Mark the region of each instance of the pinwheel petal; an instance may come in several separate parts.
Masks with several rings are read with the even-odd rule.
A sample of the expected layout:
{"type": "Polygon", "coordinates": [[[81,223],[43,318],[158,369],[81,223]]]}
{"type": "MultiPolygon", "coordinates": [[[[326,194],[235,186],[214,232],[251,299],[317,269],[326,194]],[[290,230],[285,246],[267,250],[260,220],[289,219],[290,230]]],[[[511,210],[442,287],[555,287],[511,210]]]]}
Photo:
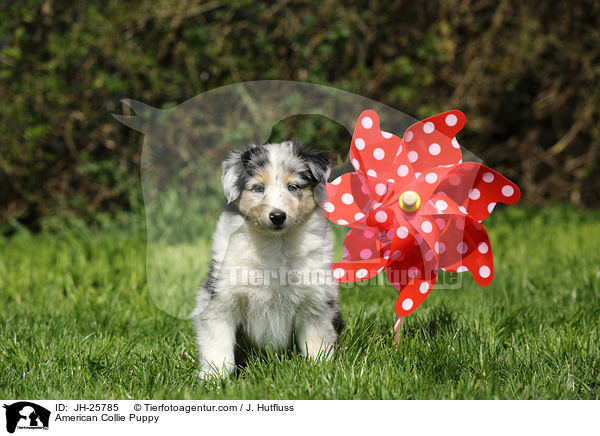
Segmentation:
{"type": "Polygon", "coordinates": [[[406,145],[404,140],[402,140],[396,156],[393,161],[392,166],[392,178],[396,184],[396,186],[405,186],[413,182],[416,177],[416,173],[411,161],[416,155],[410,152],[408,147],[406,145]]]}
{"type": "Polygon", "coordinates": [[[457,110],[452,110],[415,123],[406,130],[403,137],[406,148],[410,149],[407,156],[415,172],[422,172],[441,165],[453,165],[462,161],[462,153],[455,136],[465,125],[466,119],[463,113],[457,110]]]}
{"type": "Polygon", "coordinates": [[[520,190],[515,184],[497,172],[481,164],[470,162],[466,162],[453,167],[438,185],[435,192],[443,193],[451,198],[470,215],[481,222],[491,213],[496,203],[501,202],[508,204],[515,204],[520,199],[520,190]]]}
{"type": "Polygon", "coordinates": [[[376,112],[372,110],[366,110],[360,115],[356,125],[351,145],[350,152],[351,162],[357,173],[371,177],[364,179],[371,192],[377,195],[381,195],[377,190],[378,184],[385,181],[390,181],[394,180],[394,168],[390,164],[395,158],[401,147],[401,139],[395,135],[380,130],[380,120],[376,112]]]}
{"type": "Polygon", "coordinates": [[[407,316],[413,312],[429,295],[435,285],[438,277],[432,272],[429,278],[415,278],[412,282],[405,286],[400,290],[398,298],[395,305],[395,311],[398,316],[407,316]]]}
{"type": "Polygon", "coordinates": [[[331,221],[338,224],[351,226],[356,225],[364,227],[366,226],[359,221],[368,214],[371,207],[375,202],[369,195],[369,193],[357,173],[348,173],[342,175],[326,185],[328,200],[323,204],[323,208],[327,217],[331,221]]]}
{"type": "Polygon", "coordinates": [[[332,267],[334,278],[339,281],[344,282],[350,282],[366,280],[375,276],[381,271],[387,262],[387,260],[384,256],[388,253],[391,242],[388,238],[386,233],[382,233],[376,228],[368,228],[362,229],[352,228],[347,234],[344,240],[343,257],[342,261],[334,263],[332,267]]]}
{"type": "Polygon", "coordinates": [[[450,272],[459,272],[470,271],[475,281],[482,286],[487,286],[492,282],[494,273],[492,250],[488,235],[483,226],[472,217],[463,215],[444,215],[448,222],[440,239],[441,250],[439,259],[441,267],[450,272]]]}
{"type": "Polygon", "coordinates": [[[425,299],[429,295],[437,280],[438,272],[437,265],[434,260],[428,261],[424,260],[421,246],[413,244],[412,248],[408,251],[400,258],[388,264],[386,268],[386,275],[391,284],[399,291],[399,296],[395,307],[396,313],[400,316],[406,316],[413,312],[425,299]]]}
{"type": "Polygon", "coordinates": [[[366,224],[370,227],[378,228],[377,229],[382,232],[386,232],[392,228],[395,221],[393,208],[383,207],[378,207],[370,212],[370,213],[367,217],[366,224]]]}
{"type": "Polygon", "coordinates": [[[394,193],[388,201],[395,204],[403,192],[408,190],[416,192],[420,197],[422,204],[428,201],[431,196],[436,190],[438,186],[444,179],[454,166],[448,166],[431,168],[422,173],[415,173],[416,179],[408,184],[397,184],[394,188],[394,193]]]}
{"type": "Polygon", "coordinates": [[[450,215],[467,215],[467,210],[463,207],[455,203],[454,200],[444,193],[440,191],[439,193],[433,194],[421,207],[417,213],[419,215],[432,218],[437,222],[440,229],[443,233],[443,229],[440,225],[439,219],[448,220],[450,215]],[[444,215],[441,217],[438,215],[444,215]]]}
{"type": "Polygon", "coordinates": [[[419,215],[414,215],[409,220],[416,233],[415,239],[420,246],[421,254],[423,257],[425,262],[432,262],[436,264],[439,262],[440,244],[439,245],[441,231],[436,221],[432,218],[419,215]]]}

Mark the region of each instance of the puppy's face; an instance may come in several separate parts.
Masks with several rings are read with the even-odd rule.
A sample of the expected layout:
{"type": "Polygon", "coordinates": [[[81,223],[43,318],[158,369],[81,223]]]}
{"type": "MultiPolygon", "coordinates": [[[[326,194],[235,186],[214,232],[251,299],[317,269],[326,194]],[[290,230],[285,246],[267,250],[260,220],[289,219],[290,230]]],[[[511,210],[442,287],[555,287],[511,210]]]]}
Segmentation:
{"type": "Polygon", "coordinates": [[[289,142],[277,144],[269,144],[261,146],[248,146],[231,154],[223,165],[223,185],[228,202],[236,202],[239,209],[249,223],[261,230],[276,233],[281,233],[304,222],[317,206],[325,182],[329,173],[330,163],[326,153],[310,151],[297,141],[289,142]]]}

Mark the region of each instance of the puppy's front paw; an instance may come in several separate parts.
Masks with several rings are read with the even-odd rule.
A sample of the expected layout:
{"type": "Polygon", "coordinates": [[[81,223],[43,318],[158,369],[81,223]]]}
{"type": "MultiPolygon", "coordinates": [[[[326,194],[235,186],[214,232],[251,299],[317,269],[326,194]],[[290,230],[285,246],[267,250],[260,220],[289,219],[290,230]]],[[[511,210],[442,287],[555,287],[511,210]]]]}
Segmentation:
{"type": "Polygon", "coordinates": [[[199,378],[204,381],[218,381],[226,378],[234,371],[235,367],[233,364],[224,364],[219,367],[214,364],[207,364],[201,366],[199,374],[199,378]]]}

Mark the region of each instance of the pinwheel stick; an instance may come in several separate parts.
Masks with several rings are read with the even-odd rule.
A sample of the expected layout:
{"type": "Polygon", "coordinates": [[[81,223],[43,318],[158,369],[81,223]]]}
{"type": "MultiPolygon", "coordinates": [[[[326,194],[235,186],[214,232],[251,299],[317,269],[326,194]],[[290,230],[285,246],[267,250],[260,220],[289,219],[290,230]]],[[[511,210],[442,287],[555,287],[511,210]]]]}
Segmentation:
{"type": "Polygon", "coordinates": [[[394,326],[394,330],[396,342],[399,343],[404,326],[405,321],[405,317],[401,317],[397,315],[396,316],[394,326]]]}

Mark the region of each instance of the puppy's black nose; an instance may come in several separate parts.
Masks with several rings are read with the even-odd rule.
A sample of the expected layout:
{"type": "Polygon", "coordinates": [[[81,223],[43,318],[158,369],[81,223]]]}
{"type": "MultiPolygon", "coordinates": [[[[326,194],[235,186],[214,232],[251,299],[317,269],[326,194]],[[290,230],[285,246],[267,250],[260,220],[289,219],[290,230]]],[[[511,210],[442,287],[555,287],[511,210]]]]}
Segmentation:
{"type": "Polygon", "coordinates": [[[275,212],[271,212],[269,216],[269,217],[273,224],[278,225],[279,225],[283,224],[286,219],[286,215],[285,212],[282,212],[279,211],[275,212]]]}

